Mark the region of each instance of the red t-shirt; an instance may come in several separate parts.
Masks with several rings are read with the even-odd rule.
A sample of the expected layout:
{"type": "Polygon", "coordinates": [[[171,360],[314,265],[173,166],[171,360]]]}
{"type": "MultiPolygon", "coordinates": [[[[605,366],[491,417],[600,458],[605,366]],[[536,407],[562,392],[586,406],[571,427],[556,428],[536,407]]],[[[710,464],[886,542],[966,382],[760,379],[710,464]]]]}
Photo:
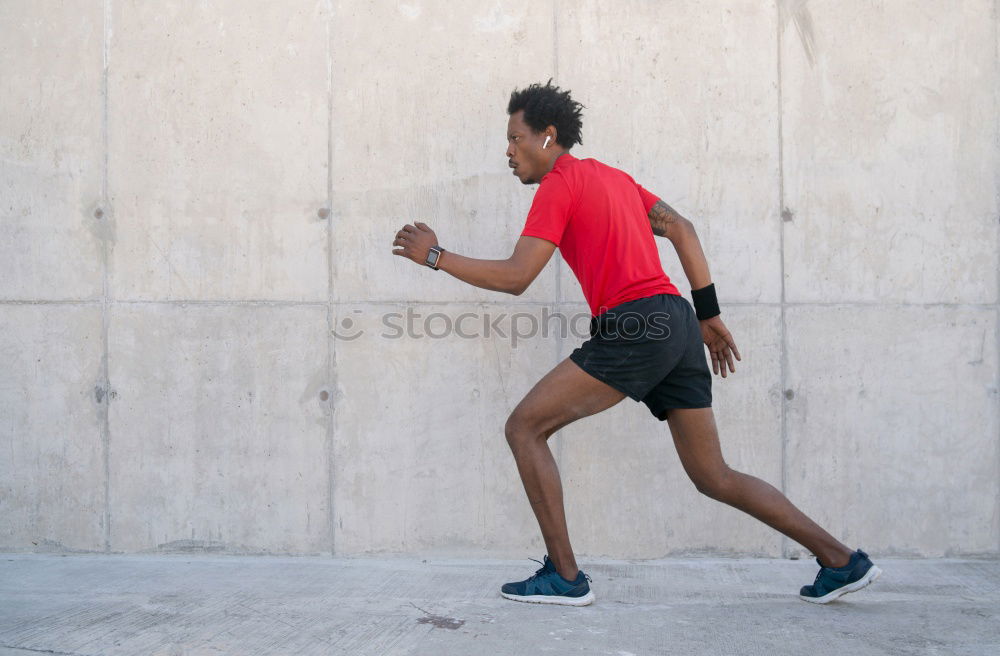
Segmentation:
{"type": "Polygon", "coordinates": [[[557,158],[551,171],[543,176],[530,208],[522,235],[543,238],[558,246],[563,257],[575,273],[594,317],[624,302],[663,293],[681,295],[663,270],[648,215],[649,210],[660,199],[639,185],[626,173],[591,158],[579,159],[566,153],[557,158]]]}

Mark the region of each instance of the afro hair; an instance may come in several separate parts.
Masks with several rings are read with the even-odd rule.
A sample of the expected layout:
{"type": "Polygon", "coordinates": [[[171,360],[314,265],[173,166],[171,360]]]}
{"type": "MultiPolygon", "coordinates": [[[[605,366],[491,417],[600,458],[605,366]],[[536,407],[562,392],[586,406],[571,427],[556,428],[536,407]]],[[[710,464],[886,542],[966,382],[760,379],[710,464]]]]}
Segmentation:
{"type": "Polygon", "coordinates": [[[542,131],[552,124],[557,131],[556,142],[568,150],[575,144],[582,143],[582,118],[581,109],[585,107],[572,99],[569,91],[563,91],[557,86],[551,86],[552,78],[545,84],[536,83],[520,90],[515,89],[511,94],[507,110],[508,116],[524,109],[524,122],[537,133],[542,131]]]}

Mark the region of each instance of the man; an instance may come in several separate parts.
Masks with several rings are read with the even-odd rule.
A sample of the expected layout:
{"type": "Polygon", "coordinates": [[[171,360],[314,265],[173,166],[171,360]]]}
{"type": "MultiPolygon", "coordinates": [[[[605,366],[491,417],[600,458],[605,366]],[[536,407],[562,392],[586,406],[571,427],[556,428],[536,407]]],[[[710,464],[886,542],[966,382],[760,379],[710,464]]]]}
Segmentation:
{"type": "Polygon", "coordinates": [[[711,384],[703,344],[710,350],[713,372],[725,378],[741,357],[730,333],[722,321],[707,263],[693,224],[621,171],[591,159],[577,159],[568,151],[581,142],[581,105],[550,82],[513,91],[508,105],[507,156],[513,174],[524,184],[540,184],[512,255],[507,260],[478,260],[441,249],[434,232],[423,222],[404,226],[395,236],[393,253],[448,273],[474,286],[519,295],[531,284],[558,247],[579,280],[592,313],[589,339],[547,374],[526,395],[507,420],[505,434],[548,550],[541,567],[528,579],[503,585],[500,594],[512,600],[582,606],[594,600],[588,576],[578,568],[568,535],[559,472],[546,442],[552,434],[575,420],[604,411],[627,397],[645,403],[656,418],[667,422],[682,465],[700,492],[752,515],[806,547],[821,566],[815,582],[800,589],[800,599],[821,604],[870,584],[881,572],[862,550],[851,551],[801,512],[774,487],[757,478],[731,469],[723,460],[711,406],[711,384]],[[670,239],[691,285],[694,309],[663,272],[653,235],[670,239]]]}

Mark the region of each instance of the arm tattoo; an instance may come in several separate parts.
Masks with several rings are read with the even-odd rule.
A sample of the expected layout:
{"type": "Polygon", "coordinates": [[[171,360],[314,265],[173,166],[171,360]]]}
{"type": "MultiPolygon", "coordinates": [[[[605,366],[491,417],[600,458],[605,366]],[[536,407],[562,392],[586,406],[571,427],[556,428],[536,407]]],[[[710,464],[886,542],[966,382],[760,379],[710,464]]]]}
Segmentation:
{"type": "Polygon", "coordinates": [[[661,237],[672,238],[671,230],[675,230],[676,225],[685,221],[683,217],[667,204],[661,200],[654,204],[648,215],[651,225],[654,234],[661,237]]]}

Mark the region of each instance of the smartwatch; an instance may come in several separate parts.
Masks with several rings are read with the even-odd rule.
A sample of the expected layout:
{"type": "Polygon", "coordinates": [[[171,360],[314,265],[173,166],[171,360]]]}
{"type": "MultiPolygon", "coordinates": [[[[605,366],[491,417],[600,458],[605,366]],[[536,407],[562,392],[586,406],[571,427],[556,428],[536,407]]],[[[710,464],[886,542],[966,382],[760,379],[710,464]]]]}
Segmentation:
{"type": "Polygon", "coordinates": [[[424,264],[435,270],[439,270],[438,264],[440,259],[441,253],[446,250],[436,244],[430,248],[424,264]]]}

